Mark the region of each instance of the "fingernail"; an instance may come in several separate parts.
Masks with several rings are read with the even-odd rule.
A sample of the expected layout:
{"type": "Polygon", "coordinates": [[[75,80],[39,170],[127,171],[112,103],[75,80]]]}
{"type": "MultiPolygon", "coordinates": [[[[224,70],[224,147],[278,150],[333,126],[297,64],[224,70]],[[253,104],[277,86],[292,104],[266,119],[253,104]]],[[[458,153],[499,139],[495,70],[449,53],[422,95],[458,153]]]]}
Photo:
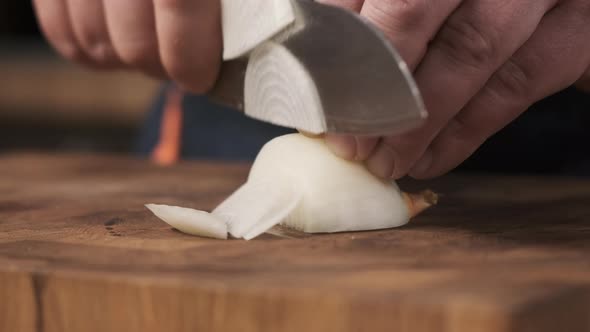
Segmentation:
{"type": "Polygon", "coordinates": [[[317,134],[309,132],[299,129],[298,128],[298,132],[303,135],[310,138],[319,138],[323,137],[324,134],[317,134]]]}
{"type": "Polygon", "coordinates": [[[345,159],[351,160],[355,158],[356,152],[356,141],[353,136],[335,135],[326,135],[325,141],[329,148],[338,156],[345,159]]]}
{"type": "Polygon", "coordinates": [[[368,159],[366,164],[368,169],[375,175],[381,178],[391,178],[394,170],[395,162],[395,155],[392,149],[384,144],[379,144],[373,154],[368,159]]]}
{"type": "Polygon", "coordinates": [[[414,177],[422,177],[431,167],[433,159],[433,155],[430,149],[427,149],[421,158],[414,166],[410,172],[410,175],[414,177]]]}

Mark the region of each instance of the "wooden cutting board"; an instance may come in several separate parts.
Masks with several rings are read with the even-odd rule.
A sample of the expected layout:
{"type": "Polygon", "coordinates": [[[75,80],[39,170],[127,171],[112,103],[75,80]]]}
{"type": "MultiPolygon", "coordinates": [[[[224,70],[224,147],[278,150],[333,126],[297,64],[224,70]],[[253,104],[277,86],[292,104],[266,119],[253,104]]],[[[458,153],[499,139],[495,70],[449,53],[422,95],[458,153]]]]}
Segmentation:
{"type": "Polygon", "coordinates": [[[0,331],[117,331],[126,332],[143,331],[457,331],[590,331],[590,181],[575,179],[468,176],[451,176],[429,183],[403,183],[404,189],[432,188],[441,194],[440,205],[399,229],[370,232],[314,236],[304,239],[284,239],[266,235],[249,242],[239,240],[221,241],[188,236],[175,231],[148,212],[142,204],[151,202],[212,209],[246,178],[248,165],[191,162],[170,168],[159,168],[138,160],[92,156],[3,155],[0,159],[0,331]]]}

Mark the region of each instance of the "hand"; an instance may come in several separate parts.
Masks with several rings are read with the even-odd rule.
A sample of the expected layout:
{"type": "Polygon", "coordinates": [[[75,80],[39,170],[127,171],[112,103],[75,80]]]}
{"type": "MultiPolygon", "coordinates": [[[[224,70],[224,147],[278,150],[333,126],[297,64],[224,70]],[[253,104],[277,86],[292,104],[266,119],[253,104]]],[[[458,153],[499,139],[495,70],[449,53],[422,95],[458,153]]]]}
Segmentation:
{"type": "MultiPolygon", "coordinates": [[[[397,178],[407,175],[417,178],[428,178],[440,175],[456,167],[468,157],[488,138],[517,117],[534,103],[575,83],[590,69],[590,0],[442,0],[438,1],[418,0],[323,0],[322,2],[342,6],[359,12],[383,31],[400,52],[412,70],[430,115],[425,126],[404,135],[368,139],[356,137],[328,136],[327,141],[336,153],[344,158],[365,160],[369,169],[378,176],[397,178]]],[[[580,86],[589,81],[590,70],[586,81],[580,81],[580,86]]]]}
{"type": "Polygon", "coordinates": [[[108,69],[137,69],[155,77],[174,80],[179,86],[196,93],[208,91],[215,81],[220,66],[222,43],[219,0],[33,0],[40,25],[50,43],[66,58],[99,68],[108,69]]]}

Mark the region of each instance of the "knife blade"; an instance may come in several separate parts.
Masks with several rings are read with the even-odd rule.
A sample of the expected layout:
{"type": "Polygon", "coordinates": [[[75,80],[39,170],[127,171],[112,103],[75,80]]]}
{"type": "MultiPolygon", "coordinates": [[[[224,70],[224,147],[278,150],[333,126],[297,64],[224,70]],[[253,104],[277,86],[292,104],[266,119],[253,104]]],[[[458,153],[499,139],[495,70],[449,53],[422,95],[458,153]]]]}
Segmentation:
{"type": "MultiPolygon", "coordinates": [[[[234,51],[232,56],[225,56],[217,83],[209,94],[212,100],[231,106],[259,120],[314,133],[330,133],[378,136],[404,133],[421,125],[428,116],[419,91],[407,66],[394,47],[380,31],[359,15],[347,10],[306,0],[291,0],[292,17],[281,10],[283,16],[264,27],[270,32],[256,34],[263,37],[248,43],[243,40],[245,35],[252,34],[250,29],[259,29],[256,19],[260,20],[261,10],[256,10],[257,18],[240,20],[251,23],[229,29],[231,15],[224,15],[224,48],[232,49],[225,41],[240,41],[240,52],[234,51]],[[268,43],[278,46],[313,83],[308,85],[294,84],[287,79],[266,87],[264,81],[268,75],[259,75],[256,84],[247,85],[249,73],[254,73],[253,62],[258,50],[268,47],[268,43]],[[308,110],[297,106],[298,102],[270,103],[261,103],[259,98],[248,98],[245,92],[258,95],[271,94],[273,89],[295,94],[309,87],[317,103],[305,104],[318,106],[314,112],[320,119],[309,122],[309,115],[300,122],[300,113],[308,110]],[[234,35],[227,35],[233,29],[234,35]]],[[[229,6],[238,6],[239,0],[224,0],[222,4],[222,12],[231,13],[229,6]]],[[[261,4],[268,12],[277,11],[261,4]]],[[[262,0],[267,5],[273,1],[262,0]]],[[[245,0],[249,4],[253,4],[252,0],[245,0]]]]}

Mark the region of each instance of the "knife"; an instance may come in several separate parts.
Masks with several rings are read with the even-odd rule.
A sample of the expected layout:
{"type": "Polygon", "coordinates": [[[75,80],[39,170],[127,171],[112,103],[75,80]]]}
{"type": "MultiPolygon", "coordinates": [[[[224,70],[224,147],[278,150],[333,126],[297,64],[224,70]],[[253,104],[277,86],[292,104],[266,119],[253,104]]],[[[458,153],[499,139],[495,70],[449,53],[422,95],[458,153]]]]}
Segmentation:
{"type": "Polygon", "coordinates": [[[372,136],[400,134],[420,126],[428,116],[419,91],[408,67],[394,47],[380,31],[359,15],[341,8],[325,5],[308,0],[222,0],[222,25],[224,44],[223,62],[218,80],[209,95],[212,100],[243,111],[248,116],[263,121],[316,134],[329,133],[372,136]]]}

